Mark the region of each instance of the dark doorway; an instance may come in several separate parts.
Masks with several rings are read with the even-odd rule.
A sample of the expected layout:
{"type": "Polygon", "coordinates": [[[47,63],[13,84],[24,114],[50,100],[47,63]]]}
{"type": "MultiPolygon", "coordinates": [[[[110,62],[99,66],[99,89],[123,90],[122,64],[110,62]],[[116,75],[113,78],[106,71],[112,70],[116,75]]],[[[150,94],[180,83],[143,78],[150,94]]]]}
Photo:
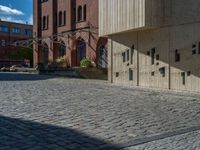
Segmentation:
{"type": "Polygon", "coordinates": [[[81,39],[78,41],[78,45],[77,52],[78,50],[77,55],[77,64],[79,65],[81,60],[85,58],[86,58],[86,44],[84,40],[82,39],[81,39]]]}
{"type": "Polygon", "coordinates": [[[104,45],[100,45],[102,46],[99,46],[98,50],[99,54],[98,53],[99,57],[98,62],[98,67],[103,68],[107,68],[107,51],[105,46],[104,45]]]}
{"type": "Polygon", "coordinates": [[[47,65],[49,60],[49,49],[47,44],[44,44],[43,48],[42,46],[41,59],[41,63],[44,63],[42,64],[47,65]]]}
{"type": "Polygon", "coordinates": [[[63,41],[60,43],[59,50],[59,57],[62,57],[66,55],[66,47],[64,42],[63,41]]]}

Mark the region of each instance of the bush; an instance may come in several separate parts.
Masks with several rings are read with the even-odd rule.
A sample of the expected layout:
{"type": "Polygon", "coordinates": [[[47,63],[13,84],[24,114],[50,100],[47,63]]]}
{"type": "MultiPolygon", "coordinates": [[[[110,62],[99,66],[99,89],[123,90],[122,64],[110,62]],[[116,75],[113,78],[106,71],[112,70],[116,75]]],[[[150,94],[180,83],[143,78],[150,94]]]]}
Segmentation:
{"type": "Polygon", "coordinates": [[[21,60],[27,59],[30,60],[30,63],[32,67],[33,61],[33,49],[31,48],[23,48],[19,47],[21,48],[17,48],[17,51],[10,55],[10,59],[21,60]]]}
{"type": "Polygon", "coordinates": [[[55,62],[61,67],[68,67],[68,60],[66,56],[62,56],[62,57],[57,58],[55,62]]]}
{"type": "Polygon", "coordinates": [[[91,67],[92,65],[92,63],[90,59],[85,58],[80,61],[80,66],[83,67],[91,67]]]}

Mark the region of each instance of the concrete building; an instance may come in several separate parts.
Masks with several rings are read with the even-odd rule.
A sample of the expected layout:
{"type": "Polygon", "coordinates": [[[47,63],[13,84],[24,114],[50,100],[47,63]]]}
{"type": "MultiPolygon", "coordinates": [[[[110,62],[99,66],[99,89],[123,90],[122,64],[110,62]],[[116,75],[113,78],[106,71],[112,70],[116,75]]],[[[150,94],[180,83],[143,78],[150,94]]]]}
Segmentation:
{"type": "Polygon", "coordinates": [[[98,0],[38,0],[34,0],[34,36],[36,40],[34,46],[34,65],[41,63],[46,65],[50,64],[55,61],[59,58],[64,56],[68,67],[79,66],[82,59],[86,57],[90,59],[95,62],[98,67],[106,68],[107,62],[107,52],[106,50],[107,38],[98,38],[98,0]]]}
{"type": "Polygon", "coordinates": [[[9,64],[12,60],[11,61],[10,56],[16,52],[18,47],[15,47],[14,43],[18,41],[25,40],[32,38],[32,33],[33,27],[32,25],[16,23],[11,22],[3,21],[0,20],[0,67],[3,65],[7,65],[7,63],[9,64]]]}
{"type": "Polygon", "coordinates": [[[196,0],[115,0],[99,0],[100,27],[99,32],[101,36],[109,36],[108,53],[108,59],[109,81],[116,83],[141,86],[165,89],[182,90],[200,92],[200,8],[199,10],[200,1],[196,0]]]}

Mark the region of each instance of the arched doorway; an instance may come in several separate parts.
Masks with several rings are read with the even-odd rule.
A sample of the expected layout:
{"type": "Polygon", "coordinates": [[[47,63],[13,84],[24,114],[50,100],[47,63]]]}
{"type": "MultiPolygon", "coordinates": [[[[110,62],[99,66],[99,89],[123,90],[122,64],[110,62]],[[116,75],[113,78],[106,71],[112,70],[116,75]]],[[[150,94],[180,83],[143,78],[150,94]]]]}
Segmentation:
{"type": "Polygon", "coordinates": [[[98,49],[98,57],[99,55],[98,62],[98,67],[103,68],[107,68],[107,51],[105,46],[104,45],[100,45],[98,49]]]}
{"type": "Polygon", "coordinates": [[[48,64],[49,60],[49,49],[47,44],[44,44],[42,48],[41,55],[41,63],[45,64],[44,65],[48,64]]]}
{"type": "Polygon", "coordinates": [[[58,55],[60,57],[62,57],[66,55],[66,47],[64,42],[62,41],[59,46],[59,50],[58,55]]]}
{"type": "Polygon", "coordinates": [[[79,39],[77,49],[77,64],[79,65],[81,60],[84,58],[86,58],[86,43],[83,39],[79,39]]]}

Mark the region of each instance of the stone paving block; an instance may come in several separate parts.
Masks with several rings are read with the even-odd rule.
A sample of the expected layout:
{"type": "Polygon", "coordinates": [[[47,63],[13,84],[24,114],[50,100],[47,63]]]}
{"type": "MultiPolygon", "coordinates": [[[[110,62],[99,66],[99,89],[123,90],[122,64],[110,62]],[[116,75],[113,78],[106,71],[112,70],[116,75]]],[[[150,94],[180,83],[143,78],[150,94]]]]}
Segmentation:
{"type": "MultiPolygon", "coordinates": [[[[19,146],[34,149],[45,149],[49,145],[53,145],[50,149],[54,149],[54,145],[58,147],[75,150],[75,148],[86,148],[93,150],[103,145],[114,146],[114,149],[120,149],[120,147],[132,142],[137,139],[159,135],[165,133],[175,132],[181,130],[186,130],[185,136],[179,137],[179,133],[173,137],[168,137],[140,145],[134,147],[130,145],[131,149],[142,149],[146,148],[152,149],[156,149],[168,147],[175,149],[185,148],[188,149],[200,149],[198,132],[200,125],[200,95],[180,92],[165,92],[157,90],[150,90],[134,87],[130,88],[113,85],[106,82],[95,80],[67,79],[59,78],[51,78],[39,80],[33,79],[27,81],[15,74],[16,81],[0,81],[0,145],[7,146],[6,143],[17,145],[21,141],[19,146]],[[198,128],[194,131],[187,130],[196,127],[198,128]],[[37,143],[34,148],[33,143],[37,143]],[[194,132],[192,135],[188,132],[194,132]]],[[[0,73],[0,79],[4,75],[0,73]]],[[[9,79],[9,74],[7,74],[7,79],[9,79]]]]}

